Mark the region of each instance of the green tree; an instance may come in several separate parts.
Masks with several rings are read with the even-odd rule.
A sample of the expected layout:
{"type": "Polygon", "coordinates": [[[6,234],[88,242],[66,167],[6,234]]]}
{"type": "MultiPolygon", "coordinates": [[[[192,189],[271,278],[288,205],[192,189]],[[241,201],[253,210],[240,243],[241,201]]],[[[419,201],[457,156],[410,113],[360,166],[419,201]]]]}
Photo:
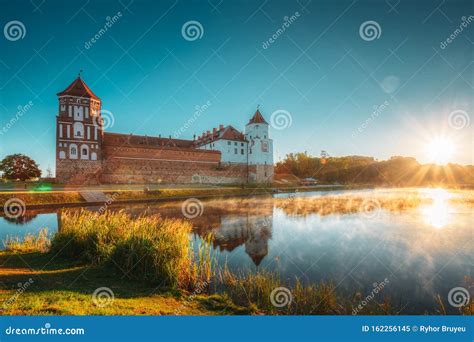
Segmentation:
{"type": "Polygon", "coordinates": [[[13,154],[5,157],[0,163],[0,170],[3,174],[3,177],[10,180],[18,180],[25,181],[33,178],[37,178],[41,176],[41,172],[36,162],[27,156],[20,154],[13,154]]]}

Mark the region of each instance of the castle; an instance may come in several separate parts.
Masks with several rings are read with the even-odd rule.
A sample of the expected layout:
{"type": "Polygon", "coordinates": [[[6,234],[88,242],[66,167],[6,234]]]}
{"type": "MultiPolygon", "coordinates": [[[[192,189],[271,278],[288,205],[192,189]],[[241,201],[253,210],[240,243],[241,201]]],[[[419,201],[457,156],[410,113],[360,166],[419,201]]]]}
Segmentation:
{"type": "Polygon", "coordinates": [[[56,118],[56,178],[58,182],[68,184],[146,184],[163,183],[167,184],[190,183],[220,184],[267,183],[273,180],[273,142],[269,135],[269,125],[258,109],[245,127],[245,134],[232,127],[221,125],[190,140],[143,136],[105,132],[101,99],[95,95],[79,75],[65,90],[57,94],[59,101],[59,112],[56,118]]]}

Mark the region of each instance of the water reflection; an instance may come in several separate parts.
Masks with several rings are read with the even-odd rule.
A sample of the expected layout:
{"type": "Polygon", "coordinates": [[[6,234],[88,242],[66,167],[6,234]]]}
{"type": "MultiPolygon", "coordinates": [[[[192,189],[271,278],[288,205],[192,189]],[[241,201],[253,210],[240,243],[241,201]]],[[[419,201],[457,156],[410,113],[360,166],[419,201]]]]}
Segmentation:
{"type": "Polygon", "coordinates": [[[436,228],[442,228],[446,226],[452,219],[452,209],[449,201],[452,197],[450,193],[443,189],[429,189],[425,192],[432,201],[431,204],[420,207],[420,210],[426,223],[436,228]]]}
{"type": "Polygon", "coordinates": [[[213,241],[214,247],[218,247],[222,251],[232,252],[238,246],[244,245],[246,254],[250,257],[255,265],[258,266],[268,253],[268,241],[272,235],[272,216],[253,216],[248,215],[236,217],[224,217],[221,221],[220,227],[210,230],[214,237],[213,241]]]}
{"type": "MultiPolygon", "coordinates": [[[[432,305],[436,294],[446,295],[452,287],[463,286],[462,279],[469,273],[469,266],[472,262],[472,191],[457,192],[440,189],[386,190],[342,192],[336,196],[318,194],[305,194],[294,196],[302,199],[285,198],[279,193],[278,198],[234,199],[204,201],[204,213],[192,220],[194,240],[199,245],[203,238],[211,234],[219,265],[227,265],[230,270],[273,271],[286,279],[298,278],[308,282],[331,281],[338,284],[338,291],[345,291],[351,296],[355,290],[370,291],[373,283],[389,277],[391,285],[384,289],[384,294],[391,297],[394,304],[402,306],[409,304],[404,313],[420,313],[432,305]],[[359,206],[357,201],[352,201],[352,207],[341,206],[345,203],[344,198],[355,198],[364,196],[380,199],[381,209],[377,215],[368,215],[351,209],[359,206]]],[[[0,218],[0,240],[4,240],[5,235],[21,236],[27,233],[36,234],[41,228],[47,227],[51,233],[60,228],[62,210],[53,213],[44,211],[28,211],[30,217],[13,222],[0,218]]],[[[183,218],[180,202],[155,205],[136,205],[124,207],[110,207],[110,210],[124,210],[132,216],[149,215],[183,218]]]]}

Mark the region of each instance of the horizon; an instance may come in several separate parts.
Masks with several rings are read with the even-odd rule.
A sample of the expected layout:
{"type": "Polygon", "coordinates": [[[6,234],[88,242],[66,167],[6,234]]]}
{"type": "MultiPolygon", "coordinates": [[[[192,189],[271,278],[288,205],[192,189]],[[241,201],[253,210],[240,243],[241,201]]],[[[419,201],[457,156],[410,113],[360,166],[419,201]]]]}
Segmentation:
{"type": "Polygon", "coordinates": [[[337,4],[317,1],[244,3],[233,1],[218,4],[169,1],[151,4],[109,1],[99,3],[77,2],[69,6],[57,1],[49,1],[38,5],[26,1],[2,4],[2,27],[13,20],[23,23],[25,33],[21,39],[0,37],[3,54],[0,58],[0,158],[22,152],[37,161],[44,175],[47,168],[55,169],[55,118],[58,113],[57,93],[66,88],[82,69],[82,78],[102,101],[102,109],[112,112],[113,124],[106,132],[154,136],[173,136],[199,109],[206,108],[179,139],[190,139],[221,124],[230,125],[241,131],[258,106],[266,120],[271,124],[270,135],[274,142],[276,163],[290,153],[306,152],[316,158],[323,149],[331,156],[367,156],[379,160],[387,160],[394,156],[414,157],[420,164],[474,164],[470,121],[473,105],[472,15],[469,1],[414,4],[404,0],[396,4],[361,1],[342,1],[337,4]],[[434,163],[426,149],[427,143],[433,150],[449,143],[452,147],[441,163],[434,163]],[[189,22],[197,22],[198,37],[189,36],[183,25],[189,22]],[[373,22],[370,27],[378,36],[372,37],[360,28],[367,22],[373,22]],[[448,40],[464,22],[463,30],[448,40]],[[110,26],[95,39],[108,22],[110,26]]]}

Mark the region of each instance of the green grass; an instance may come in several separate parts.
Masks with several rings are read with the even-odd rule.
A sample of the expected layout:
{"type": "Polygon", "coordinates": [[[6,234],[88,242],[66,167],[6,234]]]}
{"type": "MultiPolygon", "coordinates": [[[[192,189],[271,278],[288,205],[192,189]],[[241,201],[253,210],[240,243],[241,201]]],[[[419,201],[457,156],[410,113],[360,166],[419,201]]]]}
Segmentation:
{"type": "Polygon", "coordinates": [[[71,260],[80,259],[92,265],[102,265],[118,269],[125,273],[128,278],[164,285],[177,289],[191,288],[199,281],[207,281],[210,275],[209,264],[212,260],[203,251],[195,258],[190,241],[190,234],[192,227],[189,221],[174,219],[164,219],[158,216],[144,216],[133,218],[123,212],[107,212],[103,215],[83,210],[77,212],[71,212],[65,211],[62,215],[62,223],[60,231],[54,236],[51,245],[52,253],[71,260]]]}
{"type": "Polygon", "coordinates": [[[234,305],[226,296],[204,294],[195,296],[190,301],[191,292],[155,286],[145,282],[138,282],[128,279],[121,271],[113,270],[107,267],[91,266],[79,261],[71,261],[60,258],[50,253],[22,253],[0,252],[0,315],[173,315],[177,314],[188,315],[249,314],[248,310],[234,305]],[[102,287],[109,287],[113,292],[115,298],[102,308],[93,301],[93,294],[96,289],[102,287]],[[31,279],[32,282],[24,292],[18,295],[19,283],[24,284],[31,279]]]}

